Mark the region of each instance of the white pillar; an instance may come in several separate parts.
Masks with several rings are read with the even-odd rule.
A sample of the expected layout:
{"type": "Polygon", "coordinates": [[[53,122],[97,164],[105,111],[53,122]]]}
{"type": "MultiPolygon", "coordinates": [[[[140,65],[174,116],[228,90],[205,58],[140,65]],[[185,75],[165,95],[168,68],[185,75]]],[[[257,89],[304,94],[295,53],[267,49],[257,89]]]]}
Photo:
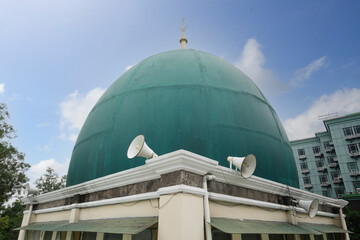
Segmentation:
{"type": "Polygon", "coordinates": [[[182,193],[173,194],[163,195],[160,196],[158,236],[158,240],[190,240],[204,240],[204,218],[203,197],[190,194],[182,193]]]}
{"type": "MultiPolygon", "coordinates": [[[[344,217],[342,208],[340,208],[339,211],[340,218],[341,220],[342,228],[345,230],[347,230],[347,227],[346,222],[344,217]]],[[[350,240],[349,235],[349,233],[345,233],[345,238],[346,240],[350,240]]]]}

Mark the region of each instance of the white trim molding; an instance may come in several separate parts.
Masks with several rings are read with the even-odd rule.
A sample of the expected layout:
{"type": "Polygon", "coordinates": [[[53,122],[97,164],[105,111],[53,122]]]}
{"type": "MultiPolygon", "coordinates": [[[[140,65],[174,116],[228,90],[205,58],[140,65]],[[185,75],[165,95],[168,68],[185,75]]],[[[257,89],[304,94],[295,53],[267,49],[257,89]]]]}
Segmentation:
{"type": "MultiPolygon", "coordinates": [[[[169,173],[176,171],[183,170],[197,174],[202,176],[209,173],[215,176],[217,181],[263,192],[284,196],[290,196],[299,200],[311,200],[315,198],[319,199],[320,203],[334,206],[340,208],[346,206],[349,202],[342,200],[329,198],[292,187],[266,179],[254,176],[247,179],[242,178],[237,171],[219,165],[217,161],[199,155],[185,150],[178,150],[152,159],[146,160],[144,165],[116,173],[72,186],[66,188],[32,197],[23,198],[24,204],[30,204],[34,202],[43,203],[68,198],[80,194],[86,194],[142,182],[160,178],[162,174],[169,173]]],[[[159,189],[155,194],[167,194],[173,192],[183,192],[204,195],[203,189],[184,185],[172,186],[159,189]]],[[[111,199],[101,201],[111,202],[116,200],[111,199]]],[[[143,194],[133,195],[134,196],[140,196],[143,194]]],[[[126,196],[130,198],[133,196],[126,196]]]]}

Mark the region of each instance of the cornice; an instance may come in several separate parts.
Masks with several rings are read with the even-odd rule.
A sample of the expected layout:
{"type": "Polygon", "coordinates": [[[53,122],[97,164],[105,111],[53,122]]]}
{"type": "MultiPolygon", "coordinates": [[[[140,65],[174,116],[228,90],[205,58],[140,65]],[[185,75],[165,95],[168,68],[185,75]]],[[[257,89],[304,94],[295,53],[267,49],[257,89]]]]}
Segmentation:
{"type": "MultiPolygon", "coordinates": [[[[201,175],[212,174],[216,177],[215,181],[217,181],[264,192],[285,196],[290,196],[297,199],[310,200],[318,198],[320,202],[331,204],[341,207],[346,206],[348,202],[343,200],[329,198],[312,193],[259,177],[253,176],[247,179],[242,178],[239,173],[234,170],[218,165],[217,161],[196,154],[185,150],[178,150],[152,159],[146,160],[144,165],[89,181],[76,185],[55,191],[43,194],[33,197],[23,198],[24,204],[39,203],[43,203],[68,198],[79,194],[81,195],[133,184],[160,178],[162,174],[183,170],[201,175]]],[[[196,189],[185,185],[180,185],[184,191],[194,191],[194,193],[202,195],[201,190],[196,189]]],[[[162,189],[164,193],[167,187],[162,189]]]]}

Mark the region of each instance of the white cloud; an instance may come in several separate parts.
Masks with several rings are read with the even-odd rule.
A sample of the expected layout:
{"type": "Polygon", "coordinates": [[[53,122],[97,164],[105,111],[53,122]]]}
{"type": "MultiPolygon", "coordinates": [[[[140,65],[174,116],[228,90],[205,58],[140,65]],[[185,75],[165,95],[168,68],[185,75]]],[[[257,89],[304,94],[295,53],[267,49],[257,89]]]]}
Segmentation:
{"type": "Polygon", "coordinates": [[[360,89],[356,88],[351,89],[347,89],[339,90],[329,95],[323,95],[312,104],[309,109],[294,118],[288,119],[284,122],[284,126],[288,135],[291,140],[306,138],[310,137],[314,137],[316,132],[325,131],[325,129],[322,121],[318,119],[318,116],[336,112],[340,116],[360,111],[360,89]]]}
{"type": "Polygon", "coordinates": [[[247,40],[247,42],[243,49],[242,53],[239,59],[235,62],[235,66],[237,67],[250,77],[263,92],[270,95],[274,95],[278,94],[282,92],[287,88],[287,84],[279,80],[273,71],[264,67],[266,60],[265,56],[261,50],[261,46],[256,39],[252,38],[247,40]]]}
{"type": "Polygon", "coordinates": [[[73,141],[71,142],[76,142],[78,135],[78,134],[73,133],[68,136],[68,140],[73,141]]]}
{"type": "Polygon", "coordinates": [[[69,166],[70,158],[67,158],[65,162],[62,163],[58,162],[53,158],[50,159],[44,160],[43,160],[36,164],[31,166],[29,175],[31,180],[29,181],[32,182],[33,182],[41,176],[46,173],[46,169],[49,167],[50,167],[55,170],[55,172],[59,174],[59,176],[63,176],[63,175],[67,174],[68,166],[69,166]]]}
{"type": "Polygon", "coordinates": [[[95,88],[87,92],[85,96],[80,94],[76,91],[72,93],[65,97],[64,101],[59,104],[61,113],[60,126],[62,133],[57,137],[58,139],[67,140],[74,142],[76,141],[79,131],[84,123],[88,115],[93,107],[105,91],[104,89],[99,88],[95,88]]]}
{"type": "Polygon", "coordinates": [[[0,94],[4,93],[5,91],[5,83],[0,83],[0,94]]]}
{"type": "Polygon", "coordinates": [[[71,130],[77,130],[81,128],[87,117],[89,113],[95,104],[104,92],[106,90],[99,88],[95,88],[91,90],[84,96],[81,95],[76,91],[66,96],[64,101],[60,103],[61,117],[60,123],[61,129],[65,127],[71,130]]]}
{"type": "Polygon", "coordinates": [[[136,63],[132,65],[128,65],[125,69],[127,71],[136,65],[138,63],[136,63]]]}
{"type": "Polygon", "coordinates": [[[322,67],[325,66],[326,62],[326,57],[324,56],[320,58],[316,60],[315,60],[303,68],[300,69],[296,71],[294,75],[295,75],[291,80],[291,84],[295,86],[298,86],[306,80],[310,78],[311,75],[322,67]]]}

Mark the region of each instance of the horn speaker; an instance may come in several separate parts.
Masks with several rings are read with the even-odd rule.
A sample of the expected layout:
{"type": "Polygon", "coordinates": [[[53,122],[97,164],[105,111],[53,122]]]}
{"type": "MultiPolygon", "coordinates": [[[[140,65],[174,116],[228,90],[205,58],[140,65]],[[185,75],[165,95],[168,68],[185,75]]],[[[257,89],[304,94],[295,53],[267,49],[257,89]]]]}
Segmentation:
{"type": "Polygon", "coordinates": [[[245,157],[235,157],[229,156],[227,159],[228,162],[229,160],[230,166],[231,169],[233,164],[236,168],[236,170],[239,169],[242,177],[244,178],[248,178],[252,176],[256,168],[256,157],[252,154],[250,154],[245,157]]]}
{"type": "Polygon", "coordinates": [[[155,157],[157,157],[157,154],[146,144],[144,135],[138,135],[138,136],[134,138],[129,147],[127,153],[127,157],[130,159],[137,157],[144,157],[147,159],[155,157]]]}
{"type": "Polygon", "coordinates": [[[315,217],[316,213],[317,213],[319,204],[319,200],[317,199],[315,199],[311,201],[305,200],[299,200],[299,204],[298,202],[299,207],[303,208],[308,214],[310,218],[311,218],[315,217]]]}

